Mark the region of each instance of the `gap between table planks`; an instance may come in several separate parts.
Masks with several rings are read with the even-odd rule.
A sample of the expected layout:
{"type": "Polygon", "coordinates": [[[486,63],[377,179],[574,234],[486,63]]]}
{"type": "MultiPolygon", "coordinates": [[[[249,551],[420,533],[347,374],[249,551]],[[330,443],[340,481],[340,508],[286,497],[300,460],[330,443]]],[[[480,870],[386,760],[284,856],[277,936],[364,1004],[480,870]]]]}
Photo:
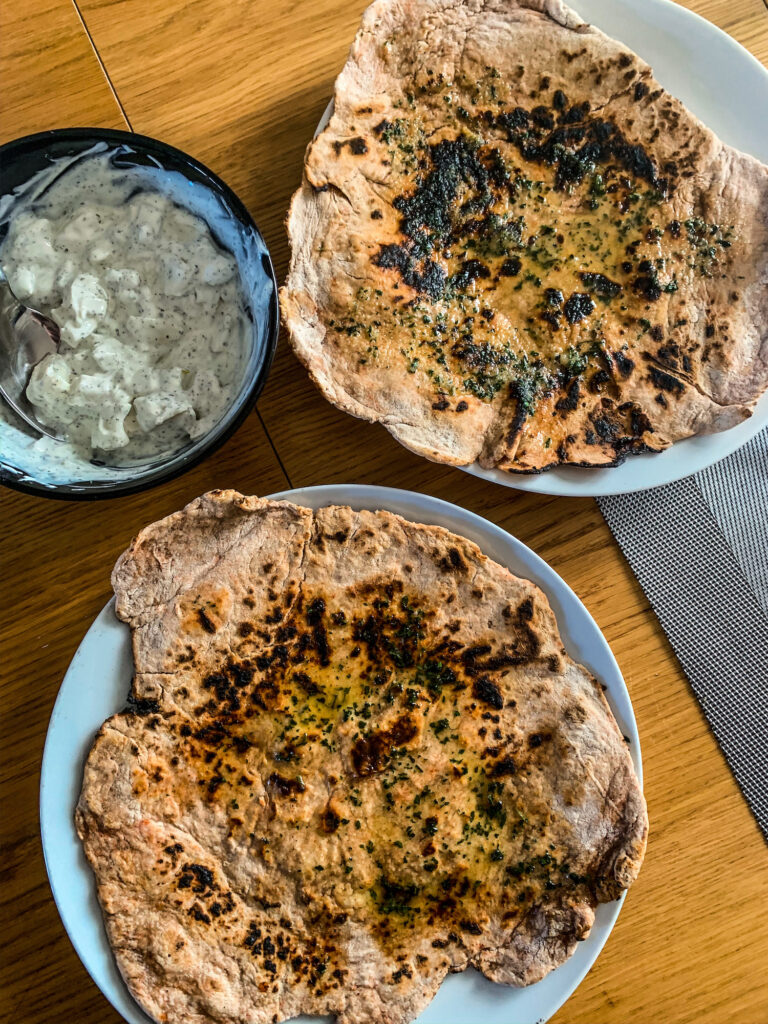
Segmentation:
{"type": "MultiPolygon", "coordinates": [[[[138,528],[213,486],[231,486],[250,493],[338,480],[410,487],[460,503],[513,532],[552,564],[586,603],[612,646],[630,688],[642,741],[651,833],[647,860],[599,962],[554,1020],[560,1024],[723,1024],[764,1024],[768,1019],[768,981],[758,970],[768,959],[768,858],[762,839],[651,610],[592,501],[541,497],[501,489],[417,458],[398,446],[383,429],[353,420],[326,404],[288,352],[283,337],[273,373],[258,410],[219,453],[185,477],[141,496],[94,504],[58,503],[2,492],[3,590],[0,770],[4,880],[0,904],[5,949],[0,967],[0,1021],[28,1024],[116,1024],[120,1020],[88,978],[65,937],[45,880],[37,823],[38,772],[47,721],[65,668],[90,621],[109,596],[109,573],[115,558],[138,528]]],[[[326,103],[363,8],[361,0],[295,0],[279,5],[262,0],[80,0],[79,10],[68,0],[0,4],[3,140],[41,129],[75,124],[126,127],[165,139],[202,159],[237,190],[263,229],[281,281],[289,258],[283,223],[289,197],[299,181],[304,149],[326,103]]],[[[768,63],[768,16],[760,0],[691,0],[685,5],[713,20],[768,63]]]]}

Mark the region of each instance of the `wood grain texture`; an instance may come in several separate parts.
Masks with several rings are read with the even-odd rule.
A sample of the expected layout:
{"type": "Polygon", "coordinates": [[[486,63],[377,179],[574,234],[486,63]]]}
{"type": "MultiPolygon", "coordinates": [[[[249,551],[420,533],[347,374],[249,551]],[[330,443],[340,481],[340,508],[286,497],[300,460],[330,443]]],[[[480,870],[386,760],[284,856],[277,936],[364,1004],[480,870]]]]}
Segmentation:
{"type": "MultiPolygon", "coordinates": [[[[375,483],[421,490],[461,504],[510,530],[550,562],[586,603],[613,648],[632,696],[641,736],[651,831],[647,860],[610,939],[594,969],[555,1019],[560,1024],[768,1024],[768,980],[760,966],[768,962],[768,857],[764,843],[655,618],[593,502],[532,496],[492,486],[417,458],[398,446],[382,428],[352,420],[322,400],[281,340],[279,356],[259,409],[293,486],[336,481],[375,483]]],[[[257,417],[252,416],[221,453],[185,477],[146,495],[89,505],[52,503],[4,492],[0,506],[5,607],[2,622],[0,769],[3,796],[0,816],[6,873],[0,903],[6,950],[0,968],[0,1021],[29,1024],[118,1024],[119,1018],[89,981],[66,940],[44,879],[37,829],[38,772],[46,725],[63,671],[87,626],[109,595],[109,573],[115,557],[139,526],[172,510],[210,486],[230,486],[260,494],[286,485],[257,417]]],[[[290,195],[300,180],[302,155],[332,89],[364,5],[363,0],[166,0],[80,0],[83,19],[133,129],[163,138],[202,159],[236,189],[262,226],[282,280],[288,255],[283,223],[290,195]]],[[[119,108],[69,0],[29,0],[23,10],[9,0],[0,9],[3,22],[2,129],[5,137],[66,123],[121,124],[119,108]],[[59,69],[55,93],[39,76],[51,58],[59,69]],[[42,45],[32,42],[43,13],[47,19],[42,45]]],[[[768,13],[760,0],[686,0],[685,5],[715,22],[768,63],[768,13]]]]}
{"type": "Polygon", "coordinates": [[[105,78],[97,56],[74,4],[60,0],[33,0],[32,4],[18,0],[10,0],[0,5],[0,142],[51,128],[81,125],[123,129],[126,125],[112,90],[105,78]]]}

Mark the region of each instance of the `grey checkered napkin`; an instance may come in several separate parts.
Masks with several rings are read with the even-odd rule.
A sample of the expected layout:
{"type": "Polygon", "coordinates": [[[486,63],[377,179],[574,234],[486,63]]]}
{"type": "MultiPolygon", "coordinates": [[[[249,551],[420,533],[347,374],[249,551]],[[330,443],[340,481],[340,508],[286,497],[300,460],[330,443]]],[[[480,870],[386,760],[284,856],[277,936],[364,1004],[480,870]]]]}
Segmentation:
{"type": "Polygon", "coordinates": [[[768,428],[741,449],[709,469],[672,484],[642,492],[599,499],[600,509],[635,573],[675,651],[730,766],[767,840],[768,836],[768,428]]]}

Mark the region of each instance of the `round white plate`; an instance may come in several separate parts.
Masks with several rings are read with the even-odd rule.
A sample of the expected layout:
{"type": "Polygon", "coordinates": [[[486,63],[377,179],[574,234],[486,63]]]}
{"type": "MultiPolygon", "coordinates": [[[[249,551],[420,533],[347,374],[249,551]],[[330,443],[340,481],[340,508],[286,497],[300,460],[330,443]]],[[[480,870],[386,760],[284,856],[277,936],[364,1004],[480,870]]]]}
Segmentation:
{"type": "MultiPolygon", "coordinates": [[[[725,142],[768,163],[768,71],[747,50],[714,25],[671,0],[573,0],[569,4],[585,20],[631,48],[651,65],[659,82],[683,103],[725,142]]],[[[681,440],[661,453],[632,456],[618,468],[588,469],[571,466],[561,467],[539,474],[525,475],[483,468],[476,464],[458,467],[470,474],[507,487],[551,495],[598,497],[642,490],[670,483],[702,470],[737,450],[768,424],[768,392],[759,401],[751,418],[728,431],[681,440]]],[[[326,127],[332,113],[332,100],[320,120],[316,135],[326,127]]]]}
{"type": "MultiPolygon", "coordinates": [[[[66,929],[81,960],[102,992],[130,1024],[146,1024],[147,1019],[125,988],[109,948],[96,895],[94,880],[75,832],[73,816],[82,781],[83,763],[102,721],[125,706],[133,670],[128,627],[116,619],[111,601],[96,619],[81,644],[64,679],[51,718],[43,757],[40,799],[41,831],[46,865],[54,897],[66,929]]],[[[607,697],[630,749],[639,776],[642,781],[639,741],[630,698],[616,662],[597,625],[575,594],[543,560],[499,527],[453,504],[412,492],[379,487],[347,485],[330,485],[282,492],[273,496],[314,508],[329,504],[345,504],[357,509],[387,509],[415,522],[442,526],[476,542],[485,553],[520,576],[534,581],[546,594],[555,613],[564,644],[571,655],[586,666],[607,686],[607,697]]],[[[431,1004],[418,1019],[419,1024],[538,1024],[550,1018],[575,989],[595,961],[618,916],[622,901],[599,905],[593,930],[569,960],[540,982],[526,989],[513,989],[491,983],[473,970],[447,978],[431,1004]]],[[[308,1024],[319,1018],[298,1018],[308,1024]]]]}

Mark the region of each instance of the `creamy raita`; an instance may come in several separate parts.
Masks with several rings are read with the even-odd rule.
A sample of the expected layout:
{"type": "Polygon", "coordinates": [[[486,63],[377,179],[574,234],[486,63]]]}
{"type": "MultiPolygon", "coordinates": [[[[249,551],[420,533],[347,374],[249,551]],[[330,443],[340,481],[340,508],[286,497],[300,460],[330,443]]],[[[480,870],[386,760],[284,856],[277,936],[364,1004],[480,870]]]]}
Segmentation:
{"type": "Polygon", "coordinates": [[[0,252],[0,261],[18,298],[49,313],[62,329],[59,352],[44,359],[33,371],[26,393],[38,418],[66,439],[66,444],[43,440],[37,444],[59,462],[92,460],[118,465],[170,453],[207,433],[220,419],[239,390],[246,356],[249,324],[235,257],[216,243],[205,220],[184,209],[164,193],[147,188],[147,177],[113,166],[109,152],[78,160],[38,194],[23,198],[14,209],[0,252]]]}

